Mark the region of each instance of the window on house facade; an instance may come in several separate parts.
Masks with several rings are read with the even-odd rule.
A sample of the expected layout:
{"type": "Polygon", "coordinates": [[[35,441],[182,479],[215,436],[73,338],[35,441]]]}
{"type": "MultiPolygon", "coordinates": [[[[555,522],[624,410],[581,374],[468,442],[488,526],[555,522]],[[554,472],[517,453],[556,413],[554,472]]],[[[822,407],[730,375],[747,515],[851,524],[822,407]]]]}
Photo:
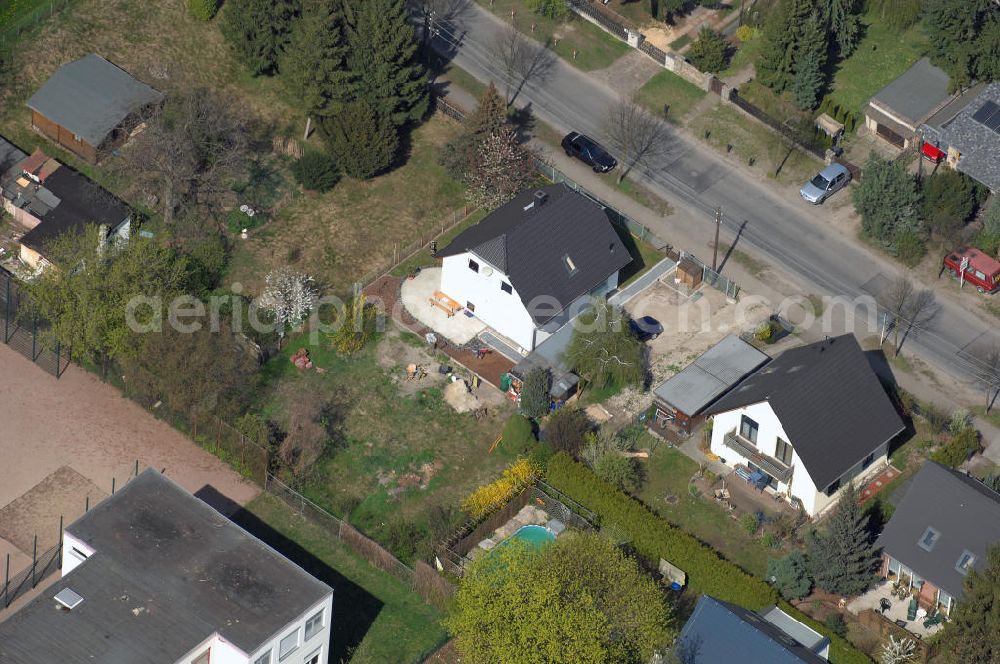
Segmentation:
{"type": "Polygon", "coordinates": [[[825,492],[827,496],[831,496],[837,492],[841,486],[842,480],[843,479],[839,478],[829,486],[825,492]]]}
{"type": "Polygon", "coordinates": [[[938,539],[940,534],[937,530],[931,527],[927,527],[918,542],[918,546],[926,551],[931,552],[938,539]]]}
{"type": "Polygon", "coordinates": [[[282,638],[279,644],[279,661],[284,660],[289,655],[298,649],[299,643],[299,632],[297,628],[295,631],[282,638]]]}
{"type": "Polygon", "coordinates": [[[787,466],[792,465],[792,446],[786,441],[779,438],[778,437],[775,457],[787,466]]]}
{"type": "Polygon", "coordinates": [[[313,653],[305,660],[305,664],[319,664],[320,660],[321,650],[317,650],[317,651],[313,653]]]}
{"type": "Polygon", "coordinates": [[[745,439],[755,445],[756,445],[759,426],[758,423],[745,415],[743,415],[741,420],[740,431],[740,435],[745,439]]]}
{"type": "Polygon", "coordinates": [[[501,290],[511,295],[513,291],[512,286],[512,285],[506,282],[501,282],[501,290]]]}
{"type": "Polygon", "coordinates": [[[471,301],[467,301],[466,306],[467,309],[471,312],[475,312],[475,306],[471,301]]]}
{"type": "Polygon", "coordinates": [[[478,273],[479,271],[479,263],[471,259],[469,259],[468,264],[469,269],[473,271],[478,273]]]}
{"type": "Polygon", "coordinates": [[[864,460],[862,465],[862,469],[866,469],[873,463],[875,456],[874,452],[867,456],[864,460]]]}
{"type": "Polygon", "coordinates": [[[963,575],[967,575],[968,573],[973,567],[976,561],[976,556],[968,550],[964,550],[955,567],[957,571],[963,575]]]}
{"type": "Polygon", "coordinates": [[[323,627],[323,611],[321,610],[311,617],[306,621],[304,639],[307,641],[321,631],[323,627]]]}
{"type": "Polygon", "coordinates": [[[271,650],[268,650],[257,658],[254,662],[254,664],[271,664],[271,650]]]}
{"type": "Polygon", "coordinates": [[[210,660],[210,648],[194,659],[191,664],[209,664],[210,660]]]}

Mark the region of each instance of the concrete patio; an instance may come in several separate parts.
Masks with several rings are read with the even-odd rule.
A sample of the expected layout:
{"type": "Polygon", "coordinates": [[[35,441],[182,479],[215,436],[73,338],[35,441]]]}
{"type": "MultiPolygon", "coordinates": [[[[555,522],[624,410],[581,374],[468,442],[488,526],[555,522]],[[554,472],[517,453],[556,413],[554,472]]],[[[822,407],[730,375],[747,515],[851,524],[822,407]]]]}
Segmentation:
{"type": "Polygon", "coordinates": [[[850,612],[856,615],[867,609],[880,613],[887,619],[905,629],[919,638],[924,639],[943,628],[944,622],[925,629],[923,624],[927,617],[926,609],[918,609],[916,620],[907,620],[907,612],[910,601],[908,597],[900,599],[892,595],[893,583],[884,580],[875,588],[849,602],[847,607],[850,612]],[[881,612],[881,603],[883,599],[889,601],[889,607],[885,612],[881,612]]]}
{"type": "Polygon", "coordinates": [[[436,291],[440,291],[441,281],[441,268],[425,268],[415,278],[403,280],[401,287],[401,301],[406,310],[422,324],[432,329],[436,333],[455,345],[464,345],[471,341],[488,327],[474,316],[468,315],[464,309],[449,317],[442,309],[429,303],[436,291]]]}

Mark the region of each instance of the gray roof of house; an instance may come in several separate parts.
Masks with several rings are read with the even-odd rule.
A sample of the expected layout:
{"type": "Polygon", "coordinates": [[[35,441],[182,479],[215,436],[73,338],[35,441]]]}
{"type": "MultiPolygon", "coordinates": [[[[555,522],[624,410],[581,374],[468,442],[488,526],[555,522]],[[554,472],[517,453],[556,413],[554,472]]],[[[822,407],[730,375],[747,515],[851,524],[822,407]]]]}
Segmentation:
{"type": "Polygon", "coordinates": [[[438,256],[450,256],[472,251],[508,277],[536,324],[542,324],[554,317],[579,297],[586,294],[631,262],[632,258],[612,226],[604,209],[590,199],[559,183],[538,189],[526,190],[473,226],[459,234],[438,256]],[[534,200],[537,190],[547,194],[545,203],[527,208],[534,200]],[[568,255],[577,269],[571,273],[564,262],[568,255]],[[549,301],[539,305],[543,298],[549,301]]]}
{"type": "Polygon", "coordinates": [[[970,102],[965,104],[949,119],[935,117],[931,120],[942,120],[940,125],[929,124],[922,127],[926,139],[937,144],[942,150],[953,146],[960,154],[957,169],[985,185],[993,192],[1000,192],[1000,134],[972,118],[987,101],[1000,105],[1000,82],[983,86],[970,102]]]}
{"type": "Polygon", "coordinates": [[[948,90],[949,78],[945,72],[932,64],[925,56],[916,62],[902,74],[874,95],[871,102],[883,106],[898,116],[908,121],[912,126],[917,127],[928,117],[941,107],[951,96],[948,90]]]}
{"type": "Polygon", "coordinates": [[[770,404],[795,450],[816,486],[822,490],[871,453],[904,430],[902,421],[854,336],[846,334],[804,346],[787,350],[750,376],[710,407],[709,414],[719,413],[766,401],[770,404]]]}
{"type": "Polygon", "coordinates": [[[960,557],[966,549],[977,557],[973,567],[982,572],[989,545],[1000,541],[1000,494],[993,491],[974,478],[927,460],[917,474],[877,541],[885,552],[936,586],[957,598],[962,596],[965,576],[955,569],[960,557]],[[938,531],[939,536],[929,552],[917,544],[929,527],[938,531]]]}
{"type": "Polygon", "coordinates": [[[28,156],[28,155],[0,135],[0,177],[6,174],[5,173],[28,156]]]}
{"type": "Polygon", "coordinates": [[[130,114],[142,107],[162,100],[163,95],[151,87],[135,79],[125,71],[96,54],[92,54],[61,66],[27,102],[28,107],[77,135],[95,147],[101,144],[110,132],[130,114]]]}
{"type": "Polygon", "coordinates": [[[735,662],[746,664],[828,664],[824,659],[776,625],[750,610],[704,595],[698,601],[694,611],[684,626],[679,638],[680,659],[686,664],[727,664],[735,662]]]}
{"type": "Polygon", "coordinates": [[[324,599],[332,590],[155,470],[147,470],[65,530],[95,549],[96,553],[0,625],[0,661],[22,664],[94,664],[168,664],[176,661],[215,632],[244,652],[252,653],[304,612],[324,599]],[[53,597],[67,587],[83,597],[83,602],[71,611],[55,611],[53,597]]]}
{"type": "Polygon", "coordinates": [[[658,386],[654,392],[656,397],[689,416],[696,415],[749,374],[770,360],[768,356],[736,336],[728,335],[682,370],[658,386]]]}

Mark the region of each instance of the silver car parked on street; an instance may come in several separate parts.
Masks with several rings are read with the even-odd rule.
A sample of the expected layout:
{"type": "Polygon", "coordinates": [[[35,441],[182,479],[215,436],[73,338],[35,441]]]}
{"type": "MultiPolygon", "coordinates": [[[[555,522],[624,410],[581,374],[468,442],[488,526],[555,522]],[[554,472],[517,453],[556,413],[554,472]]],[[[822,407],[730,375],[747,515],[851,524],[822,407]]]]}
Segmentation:
{"type": "Polygon", "coordinates": [[[801,188],[800,195],[806,201],[813,204],[820,204],[833,193],[846,186],[851,180],[850,171],[844,166],[838,163],[832,163],[821,171],[801,188]]]}

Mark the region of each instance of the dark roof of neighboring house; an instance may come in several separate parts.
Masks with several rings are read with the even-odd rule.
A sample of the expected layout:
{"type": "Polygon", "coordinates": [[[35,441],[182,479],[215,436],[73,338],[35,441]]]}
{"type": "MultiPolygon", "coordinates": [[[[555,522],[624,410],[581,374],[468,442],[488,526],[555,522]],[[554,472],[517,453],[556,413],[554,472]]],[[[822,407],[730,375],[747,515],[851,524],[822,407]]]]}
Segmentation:
{"type": "Polygon", "coordinates": [[[694,611],[682,630],[679,639],[680,660],[686,664],[727,664],[737,662],[745,664],[828,664],[826,660],[763,617],[747,609],[704,595],[698,601],[694,611]]]}
{"type": "Polygon", "coordinates": [[[46,244],[55,237],[73,228],[79,228],[87,224],[106,225],[111,232],[130,216],[131,212],[127,205],[85,176],[63,165],[51,173],[44,182],[44,188],[58,199],[59,203],[40,216],[41,223],[24,235],[19,242],[39,251],[43,251],[46,244]]]}
{"type": "Polygon", "coordinates": [[[795,450],[818,489],[822,490],[869,454],[904,430],[904,425],[853,334],[846,334],[804,346],[787,350],[748,378],[710,407],[710,414],[719,413],[762,402],[770,404],[795,450]]]}
{"type": "Polygon", "coordinates": [[[523,192],[459,235],[437,255],[447,257],[471,251],[507,276],[537,325],[548,321],[579,297],[589,292],[631,262],[632,258],[612,226],[604,209],[588,198],[560,183],[523,192]],[[540,298],[554,298],[556,305],[530,306],[540,298]],[[546,200],[540,205],[534,201],[537,191],[545,192],[546,200]],[[577,269],[571,273],[565,262],[567,255],[577,269]]]}
{"type": "Polygon", "coordinates": [[[77,135],[91,145],[99,146],[111,131],[130,114],[142,107],[162,100],[162,94],[96,54],[90,54],[78,60],[62,65],[27,102],[28,107],[77,135]]]}
{"type": "Polygon", "coordinates": [[[1000,495],[974,478],[928,460],[918,472],[877,541],[885,552],[936,586],[955,597],[962,597],[965,576],[955,568],[965,550],[976,556],[975,569],[982,571],[988,546],[1000,541],[1000,495]],[[929,527],[940,533],[929,552],[918,545],[929,527]]]}
{"type": "Polygon", "coordinates": [[[871,100],[871,104],[876,110],[881,106],[907,122],[915,129],[952,97],[948,90],[950,79],[944,71],[930,63],[929,59],[925,57],[917,61],[901,75],[879,91],[871,100]]]}
{"type": "Polygon", "coordinates": [[[22,664],[93,664],[161,664],[176,661],[215,632],[249,655],[329,594],[332,590],[155,470],[147,470],[67,528],[67,532],[95,549],[96,553],[0,625],[0,661],[22,664]],[[69,611],[55,610],[53,596],[66,587],[83,596],[83,603],[69,611]]]}
{"type": "Polygon", "coordinates": [[[654,392],[656,397],[687,415],[692,416],[696,415],[745,377],[770,360],[768,356],[736,336],[728,335],[682,370],[658,386],[654,392]]]}
{"type": "Polygon", "coordinates": [[[0,136],[0,178],[10,169],[29,156],[4,138],[0,136]]]}
{"type": "MultiPolygon", "coordinates": [[[[940,126],[928,125],[925,129],[925,136],[943,149],[951,147],[957,150],[961,155],[957,165],[957,169],[985,185],[993,192],[1000,191],[1000,134],[973,117],[989,102],[1000,106],[1000,82],[988,84],[978,89],[978,95],[974,90],[964,95],[974,99],[967,103],[949,119],[942,119],[940,126]]],[[[1000,117],[994,116],[995,122],[1000,123],[1000,117]]]]}

